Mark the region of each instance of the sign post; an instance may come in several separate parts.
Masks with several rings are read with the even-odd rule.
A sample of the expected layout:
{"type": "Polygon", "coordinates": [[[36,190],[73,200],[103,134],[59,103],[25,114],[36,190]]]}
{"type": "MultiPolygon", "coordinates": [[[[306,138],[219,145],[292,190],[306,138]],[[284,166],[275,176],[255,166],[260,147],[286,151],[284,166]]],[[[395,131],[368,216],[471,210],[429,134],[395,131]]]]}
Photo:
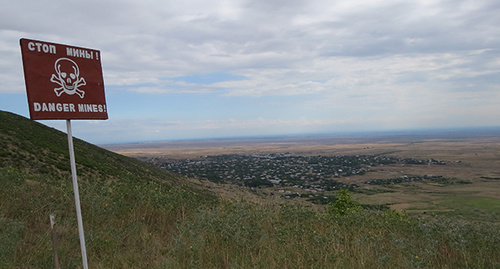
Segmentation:
{"type": "Polygon", "coordinates": [[[70,161],[81,249],[83,265],[83,269],[88,269],[85,241],[79,194],[72,132],[71,127],[71,119],[108,119],[105,97],[100,52],[96,50],[29,39],[21,39],[20,42],[30,116],[31,120],[60,119],[66,120],[70,161]]]}

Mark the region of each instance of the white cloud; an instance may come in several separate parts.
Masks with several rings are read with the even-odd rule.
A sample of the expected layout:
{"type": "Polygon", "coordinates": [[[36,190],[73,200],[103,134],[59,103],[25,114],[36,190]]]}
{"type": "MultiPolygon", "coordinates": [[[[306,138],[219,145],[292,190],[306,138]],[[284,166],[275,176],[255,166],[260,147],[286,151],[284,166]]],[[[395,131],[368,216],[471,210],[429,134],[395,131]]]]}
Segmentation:
{"type": "MultiPolygon", "coordinates": [[[[261,111],[276,111],[263,104],[276,104],[273,98],[284,98],[295,110],[284,108],[284,113],[297,113],[291,121],[298,126],[310,126],[297,111],[310,121],[330,122],[332,126],[344,120],[358,119],[367,126],[382,119],[392,119],[394,126],[405,125],[404,120],[413,120],[423,127],[426,122],[439,126],[440,121],[456,121],[467,112],[468,124],[500,124],[499,118],[487,115],[498,115],[491,107],[499,102],[500,62],[500,4],[493,0],[447,1],[443,0],[409,1],[394,0],[330,1],[205,0],[187,1],[102,1],[70,2],[57,0],[3,2],[0,16],[0,93],[24,93],[19,38],[24,37],[100,49],[106,86],[117,95],[120,91],[135,92],[156,98],[168,94],[210,94],[224,98],[250,98],[262,100],[261,111]],[[174,80],[178,77],[203,75],[218,72],[241,76],[246,79],[203,83],[174,80]]],[[[207,122],[191,123],[218,129],[239,129],[238,125],[219,117],[207,122]]],[[[266,121],[261,121],[254,115],[254,129],[283,125],[275,115],[267,115],[266,121]]],[[[241,115],[238,107],[234,107],[235,118],[250,119],[252,115],[241,115]]],[[[163,131],[152,126],[160,123],[145,121],[153,130],[163,131]]],[[[242,126],[251,125],[252,120],[246,120],[242,126]]]]}

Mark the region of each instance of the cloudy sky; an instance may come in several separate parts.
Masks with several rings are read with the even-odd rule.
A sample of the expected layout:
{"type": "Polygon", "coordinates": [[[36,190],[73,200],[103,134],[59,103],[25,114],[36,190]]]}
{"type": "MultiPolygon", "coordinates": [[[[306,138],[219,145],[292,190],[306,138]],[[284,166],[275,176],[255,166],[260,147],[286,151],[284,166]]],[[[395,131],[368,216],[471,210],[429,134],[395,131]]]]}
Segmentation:
{"type": "MultiPolygon", "coordinates": [[[[29,117],[19,43],[21,37],[101,50],[109,119],[105,121],[73,121],[73,134],[90,142],[104,143],[269,135],[459,127],[500,126],[500,2],[496,0],[395,0],[254,0],[118,1],[0,0],[0,109],[29,117]]],[[[65,122],[60,120],[41,122],[65,131],[65,122]]]]}

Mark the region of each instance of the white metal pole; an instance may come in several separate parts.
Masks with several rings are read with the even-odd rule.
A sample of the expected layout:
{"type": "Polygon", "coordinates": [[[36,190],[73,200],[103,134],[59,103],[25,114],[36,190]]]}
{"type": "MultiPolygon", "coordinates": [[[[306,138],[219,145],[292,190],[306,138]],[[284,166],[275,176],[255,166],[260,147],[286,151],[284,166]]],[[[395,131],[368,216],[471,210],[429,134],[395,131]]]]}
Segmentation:
{"type": "Polygon", "coordinates": [[[77,215],[78,226],[80,241],[81,249],[83,264],[83,269],[88,269],[87,258],[84,233],[80,202],[77,178],[75,157],[74,152],[72,131],[71,130],[71,121],[67,118],[66,123],[67,127],[68,143],[70,159],[72,176],[73,186],[75,199],[75,203],[77,215]]]}

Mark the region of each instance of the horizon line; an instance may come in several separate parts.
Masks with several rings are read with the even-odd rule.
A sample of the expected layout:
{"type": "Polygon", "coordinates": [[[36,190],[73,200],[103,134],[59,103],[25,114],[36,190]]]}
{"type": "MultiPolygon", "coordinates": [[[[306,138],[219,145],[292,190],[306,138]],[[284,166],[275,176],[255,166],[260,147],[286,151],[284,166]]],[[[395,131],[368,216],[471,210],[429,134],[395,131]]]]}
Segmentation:
{"type": "Polygon", "coordinates": [[[475,127],[466,127],[426,128],[383,130],[370,130],[346,131],[328,132],[306,133],[280,134],[268,134],[243,136],[231,136],[209,137],[198,138],[172,139],[151,140],[105,143],[100,143],[95,145],[110,145],[133,144],[163,143],[213,141],[226,141],[249,140],[279,139],[308,138],[328,138],[330,137],[345,138],[349,137],[354,138],[364,138],[382,136],[413,136],[411,135],[441,136],[455,134],[454,138],[460,138],[465,135],[477,137],[478,136],[493,136],[500,135],[500,126],[479,126],[475,127]]]}

